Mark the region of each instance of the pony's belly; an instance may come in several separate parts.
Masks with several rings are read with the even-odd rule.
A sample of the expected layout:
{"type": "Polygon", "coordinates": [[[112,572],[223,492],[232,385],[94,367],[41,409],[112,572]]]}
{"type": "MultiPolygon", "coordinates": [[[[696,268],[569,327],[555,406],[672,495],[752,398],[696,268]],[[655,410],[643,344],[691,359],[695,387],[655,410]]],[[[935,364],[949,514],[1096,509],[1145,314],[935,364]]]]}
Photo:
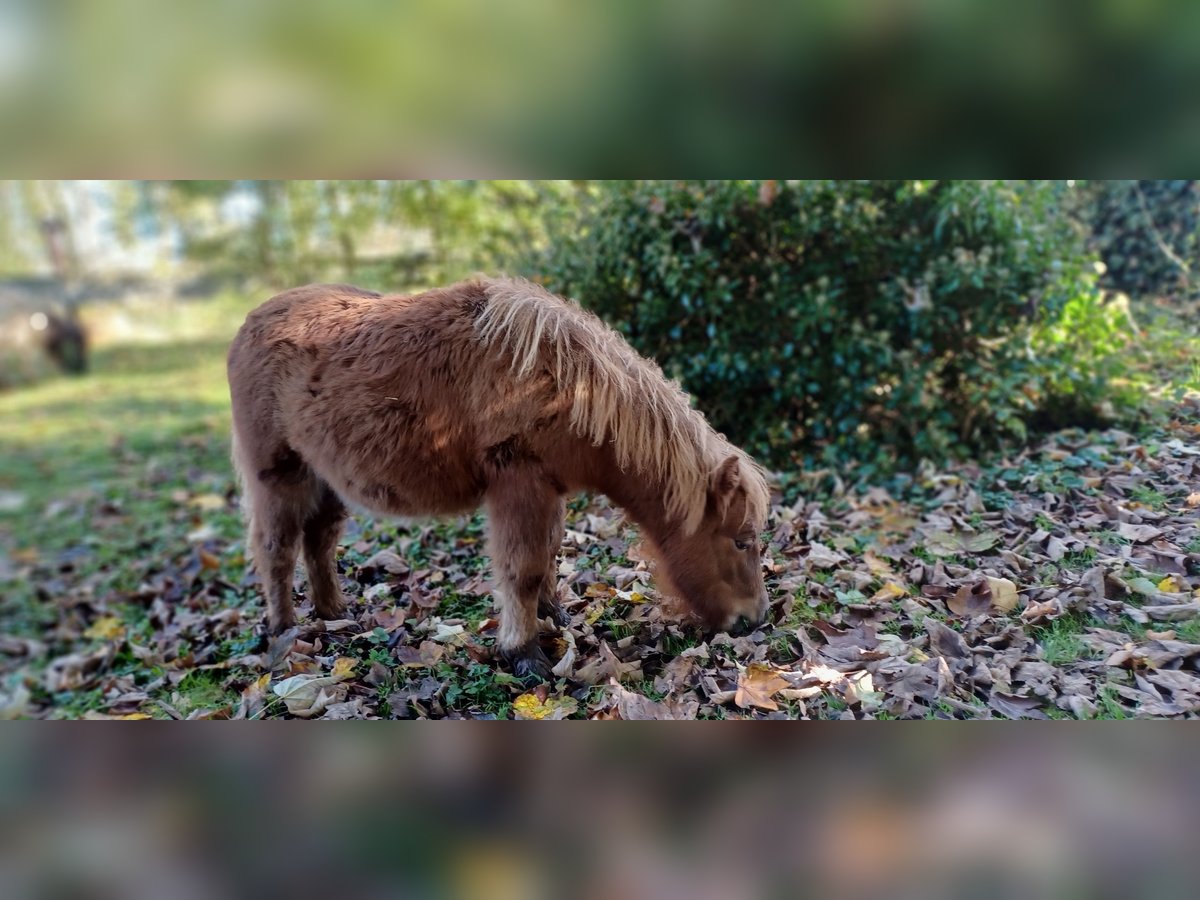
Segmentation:
{"type": "Polygon", "coordinates": [[[474,510],[482,502],[482,492],[469,485],[438,477],[440,473],[415,474],[412,478],[361,481],[344,477],[327,479],[333,489],[351,506],[363,509],[374,514],[403,518],[453,515],[474,510]]]}

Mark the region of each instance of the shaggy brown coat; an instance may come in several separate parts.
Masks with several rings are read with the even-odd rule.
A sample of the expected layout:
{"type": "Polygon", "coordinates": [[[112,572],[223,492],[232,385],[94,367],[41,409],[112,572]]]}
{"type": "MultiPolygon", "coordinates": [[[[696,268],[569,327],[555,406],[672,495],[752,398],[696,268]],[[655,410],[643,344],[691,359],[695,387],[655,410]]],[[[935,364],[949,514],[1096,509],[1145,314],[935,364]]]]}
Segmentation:
{"type": "Polygon", "coordinates": [[[251,313],[232,344],[227,365],[233,406],[234,459],[244,482],[252,555],[263,582],[273,631],[293,624],[292,585],[297,554],[302,546],[314,609],[320,616],[339,616],[344,608],[333,559],[347,505],[401,517],[457,514],[487,505],[489,544],[501,613],[498,644],[520,672],[547,670],[536,640],[538,612],[557,614],[555,560],[562,536],[565,494],[587,489],[605,493],[638,521],[661,561],[658,574],[711,627],[728,627],[740,616],[760,620],[766,609],[758,535],[765,522],[768,494],[761,471],[689,406],[686,395],[597,318],[530,282],[484,278],[410,296],[385,296],[344,285],[311,285],[279,294],[251,313]]]}

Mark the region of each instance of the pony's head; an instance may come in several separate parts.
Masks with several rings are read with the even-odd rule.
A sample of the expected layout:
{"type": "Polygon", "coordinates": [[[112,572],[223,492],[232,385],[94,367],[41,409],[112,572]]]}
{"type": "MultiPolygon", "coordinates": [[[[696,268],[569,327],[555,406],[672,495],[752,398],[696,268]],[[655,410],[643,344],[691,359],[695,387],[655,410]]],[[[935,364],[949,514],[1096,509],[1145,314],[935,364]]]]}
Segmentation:
{"type": "Polygon", "coordinates": [[[709,477],[704,515],[695,530],[676,529],[663,536],[657,548],[660,564],[657,576],[666,592],[679,596],[708,627],[718,630],[730,630],[742,617],[755,626],[763,621],[767,613],[768,599],[763,578],[761,532],[765,525],[767,500],[765,484],[760,473],[735,453],[725,459],[709,477]]]}

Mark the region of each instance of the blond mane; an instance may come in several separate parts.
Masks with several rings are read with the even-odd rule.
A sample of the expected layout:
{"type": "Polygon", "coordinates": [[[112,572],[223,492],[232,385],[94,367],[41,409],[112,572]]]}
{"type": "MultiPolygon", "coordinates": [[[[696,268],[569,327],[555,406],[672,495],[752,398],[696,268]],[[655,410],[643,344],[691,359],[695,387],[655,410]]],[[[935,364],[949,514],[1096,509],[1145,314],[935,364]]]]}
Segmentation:
{"type": "Polygon", "coordinates": [[[477,320],[478,333],[485,344],[501,346],[512,358],[512,369],[517,378],[527,375],[544,361],[554,374],[560,390],[572,393],[570,427],[597,447],[606,441],[613,444],[619,467],[636,471],[664,484],[667,514],[691,533],[703,518],[711,472],[732,453],[742,458],[742,482],[747,492],[749,519],[761,527],[766,518],[768,492],[763,473],[751,459],[714,431],[677,383],[666,379],[658,365],[636,353],[615,331],[574,302],[557,297],[536,284],[520,279],[500,278],[483,281],[488,301],[477,320]]]}

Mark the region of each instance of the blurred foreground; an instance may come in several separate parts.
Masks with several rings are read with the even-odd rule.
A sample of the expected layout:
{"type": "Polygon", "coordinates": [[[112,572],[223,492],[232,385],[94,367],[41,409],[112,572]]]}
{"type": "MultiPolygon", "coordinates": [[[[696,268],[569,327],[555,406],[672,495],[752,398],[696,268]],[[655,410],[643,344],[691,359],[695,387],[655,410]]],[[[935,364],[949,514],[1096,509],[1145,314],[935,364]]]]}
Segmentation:
{"type": "Polygon", "coordinates": [[[135,748],[108,730],[90,739],[87,753],[65,753],[61,735],[11,731],[0,749],[0,881],[12,900],[63,896],[171,900],[247,894],[531,898],[564,896],[729,900],[742,897],[900,898],[1193,897],[1197,876],[1197,775],[1181,728],[1076,731],[1069,736],[1019,729],[940,733],[891,730],[885,753],[877,740],[813,732],[792,736],[677,732],[669,745],[660,734],[583,734],[569,728],[540,736],[472,732],[390,735],[307,733],[303,742],[266,729],[251,743],[144,731],[135,748]]]}

